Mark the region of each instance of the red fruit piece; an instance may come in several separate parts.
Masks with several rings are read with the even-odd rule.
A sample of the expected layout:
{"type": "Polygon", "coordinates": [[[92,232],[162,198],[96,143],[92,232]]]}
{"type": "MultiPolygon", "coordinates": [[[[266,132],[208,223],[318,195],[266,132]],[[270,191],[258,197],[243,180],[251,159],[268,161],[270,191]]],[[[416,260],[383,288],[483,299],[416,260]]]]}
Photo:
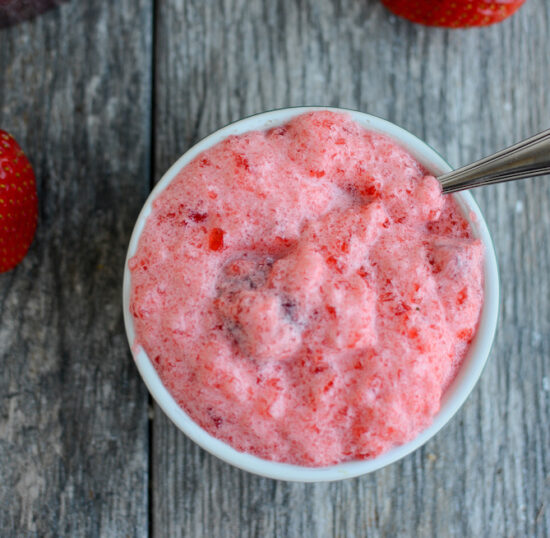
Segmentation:
{"type": "Polygon", "coordinates": [[[223,241],[224,231],[219,228],[213,228],[209,236],[209,246],[210,250],[217,251],[221,250],[223,247],[223,241]]]}
{"type": "Polygon", "coordinates": [[[29,161],[13,137],[4,131],[0,130],[0,272],[5,272],[15,267],[25,256],[32,242],[36,230],[38,210],[38,203],[35,176],[29,161]]]}
{"type": "Polygon", "coordinates": [[[459,28],[477,26],[484,26],[500,22],[513,14],[524,4],[526,0],[381,0],[384,5],[396,14],[413,22],[431,26],[439,26],[453,28],[459,28]]]}

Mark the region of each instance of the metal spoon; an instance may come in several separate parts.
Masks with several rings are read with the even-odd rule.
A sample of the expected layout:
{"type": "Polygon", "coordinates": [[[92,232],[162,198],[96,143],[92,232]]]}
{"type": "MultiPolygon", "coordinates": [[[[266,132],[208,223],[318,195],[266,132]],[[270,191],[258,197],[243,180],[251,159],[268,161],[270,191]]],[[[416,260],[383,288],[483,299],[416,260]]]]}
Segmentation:
{"type": "Polygon", "coordinates": [[[438,177],[445,194],[491,184],[516,180],[543,175],[550,174],[550,129],[473,163],[438,177]]]}

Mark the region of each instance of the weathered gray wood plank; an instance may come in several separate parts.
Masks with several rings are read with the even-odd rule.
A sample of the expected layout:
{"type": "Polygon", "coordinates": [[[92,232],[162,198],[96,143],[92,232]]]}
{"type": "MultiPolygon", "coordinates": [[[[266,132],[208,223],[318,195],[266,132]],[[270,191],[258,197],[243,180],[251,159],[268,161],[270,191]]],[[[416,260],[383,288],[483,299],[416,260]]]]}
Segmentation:
{"type": "Polygon", "coordinates": [[[152,7],[148,0],[74,0],[31,21],[0,31],[0,126],[16,135],[34,165],[39,186],[40,220],[36,239],[25,261],[14,271],[0,277],[0,536],[146,536],[148,527],[148,427],[146,391],[137,374],[126,343],[121,314],[121,276],[129,233],[149,188],[152,7]]]}
{"type": "MultiPolygon", "coordinates": [[[[226,123],[252,113],[283,106],[307,104],[337,105],[364,110],[403,125],[438,149],[454,165],[463,164],[550,125],[550,40],[550,6],[546,0],[530,0],[513,19],[492,28],[469,31],[450,31],[423,28],[392,17],[375,0],[211,0],[157,0],[156,105],[156,179],[195,141],[226,123]]],[[[450,425],[422,449],[401,462],[372,475],[340,483],[303,485],[277,482],[242,473],[206,454],[176,430],[156,407],[153,448],[153,528],[155,536],[372,536],[546,536],[550,534],[550,287],[548,242],[550,237],[550,181],[541,179],[522,184],[493,187],[477,194],[494,235],[501,268],[503,297],[500,328],[492,357],[474,394],[450,425]]]]}

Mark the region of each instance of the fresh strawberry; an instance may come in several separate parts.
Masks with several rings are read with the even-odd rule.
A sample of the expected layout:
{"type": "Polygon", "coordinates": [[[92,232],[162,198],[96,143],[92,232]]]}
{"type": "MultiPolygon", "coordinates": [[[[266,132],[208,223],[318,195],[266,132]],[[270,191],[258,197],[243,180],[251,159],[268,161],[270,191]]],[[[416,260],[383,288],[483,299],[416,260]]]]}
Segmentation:
{"type": "Polygon", "coordinates": [[[526,0],[381,0],[384,5],[396,14],[417,23],[433,26],[438,26],[454,28],[459,28],[477,26],[484,26],[500,22],[513,14],[524,4],[526,0]]]}
{"type": "Polygon", "coordinates": [[[4,272],[13,268],[23,259],[31,244],[36,230],[38,210],[38,203],[35,176],[32,168],[27,158],[13,137],[0,129],[0,272],[4,272]]]}

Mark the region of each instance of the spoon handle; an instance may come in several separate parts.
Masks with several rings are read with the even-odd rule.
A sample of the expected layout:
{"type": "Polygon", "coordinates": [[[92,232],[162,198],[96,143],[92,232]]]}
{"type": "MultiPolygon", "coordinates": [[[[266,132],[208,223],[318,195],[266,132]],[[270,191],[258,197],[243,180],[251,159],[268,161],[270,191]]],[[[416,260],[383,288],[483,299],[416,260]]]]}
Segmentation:
{"type": "Polygon", "coordinates": [[[468,165],[438,177],[445,194],[481,186],[543,175],[550,174],[550,129],[549,129],[494,154],[468,165]]]}

